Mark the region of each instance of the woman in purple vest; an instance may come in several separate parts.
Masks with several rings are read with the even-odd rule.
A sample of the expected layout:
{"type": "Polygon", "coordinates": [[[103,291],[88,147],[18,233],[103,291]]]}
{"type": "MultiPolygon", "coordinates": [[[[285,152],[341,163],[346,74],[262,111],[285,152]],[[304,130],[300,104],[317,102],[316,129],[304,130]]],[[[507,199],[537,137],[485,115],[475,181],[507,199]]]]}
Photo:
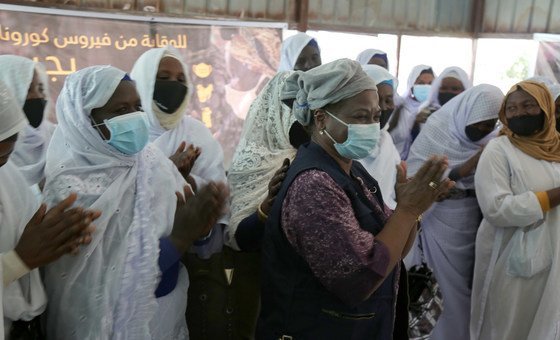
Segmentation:
{"type": "Polygon", "coordinates": [[[380,110],[375,82],[364,73],[357,62],[343,59],[303,72],[296,72],[287,79],[281,98],[293,106],[294,114],[311,135],[311,142],[300,147],[295,159],[289,169],[268,218],[262,250],[263,262],[262,306],[257,333],[257,339],[392,339],[395,322],[395,310],[401,260],[409,250],[414,238],[418,218],[433,203],[437,196],[446,192],[454,183],[441,178],[448,164],[445,158],[435,157],[426,162],[414,178],[406,180],[405,170],[399,168],[396,209],[393,213],[385,206],[377,183],[356,160],[368,156],[378,141],[380,110]]]}

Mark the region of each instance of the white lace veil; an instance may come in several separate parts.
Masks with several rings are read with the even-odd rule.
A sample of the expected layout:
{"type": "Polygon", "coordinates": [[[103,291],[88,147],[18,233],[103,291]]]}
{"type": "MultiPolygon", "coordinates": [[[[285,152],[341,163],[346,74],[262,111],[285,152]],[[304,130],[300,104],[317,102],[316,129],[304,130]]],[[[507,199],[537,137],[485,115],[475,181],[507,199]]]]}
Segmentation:
{"type": "Polygon", "coordinates": [[[95,222],[96,228],[91,245],[81,248],[78,257],[66,256],[45,268],[45,283],[50,301],[47,310],[47,337],[54,339],[151,339],[149,324],[158,306],[154,294],[159,277],[158,259],[160,238],[169,234],[173,224],[176,201],[175,191],[180,191],[184,182],[173,164],[156,148],[150,145],[136,155],[122,154],[106,142],[92,125],[90,115],[93,108],[104,107],[125,75],[123,71],[110,66],[94,66],[79,71],[67,77],[57,102],[57,118],[59,123],[48,149],[46,171],[45,199],[50,207],[72,192],[78,192],[78,205],[88,209],[100,210],[103,215],[95,222]]]}
{"type": "MultiPolygon", "coordinates": [[[[46,158],[46,153],[51,135],[51,125],[44,116],[43,121],[39,127],[33,128],[29,123],[19,135],[14,151],[9,159],[17,166],[30,185],[39,183],[44,177],[44,169],[46,158]]],[[[40,72],[42,66],[27,58],[13,55],[2,55],[0,58],[0,68],[3,70],[0,73],[0,80],[4,82],[11,90],[15,97],[20,108],[24,107],[28,91],[32,81],[35,69],[40,72]]]]}
{"type": "Polygon", "coordinates": [[[260,203],[264,200],[268,193],[268,184],[276,170],[280,168],[285,158],[294,159],[297,150],[289,143],[289,131],[292,125],[296,120],[290,108],[281,102],[280,97],[285,81],[291,72],[277,73],[264,88],[250,107],[239,144],[234,155],[233,160],[228,176],[231,192],[231,209],[232,215],[225,234],[225,243],[236,249],[239,249],[234,237],[237,227],[241,220],[255,212],[260,203]]]}
{"type": "MultiPolygon", "coordinates": [[[[450,169],[465,162],[483,147],[489,140],[497,135],[497,129],[493,132],[478,142],[472,142],[465,133],[465,127],[475,123],[497,118],[504,96],[500,89],[492,85],[480,84],[467,90],[452,99],[440,109],[432,114],[412,145],[407,163],[407,175],[412,176],[417,172],[424,162],[434,155],[444,155],[448,157],[450,169]]],[[[473,176],[469,176],[458,183],[458,187],[464,189],[470,189],[474,188],[473,176]]]]}

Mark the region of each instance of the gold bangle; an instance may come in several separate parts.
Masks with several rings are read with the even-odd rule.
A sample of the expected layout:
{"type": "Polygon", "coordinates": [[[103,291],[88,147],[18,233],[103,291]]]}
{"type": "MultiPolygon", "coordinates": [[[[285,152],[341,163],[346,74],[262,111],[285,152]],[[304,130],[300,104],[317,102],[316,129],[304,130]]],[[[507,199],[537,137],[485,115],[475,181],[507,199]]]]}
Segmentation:
{"type": "Polygon", "coordinates": [[[257,209],[258,217],[261,222],[265,222],[267,220],[268,216],[268,215],[263,212],[260,204],[257,209]]]}

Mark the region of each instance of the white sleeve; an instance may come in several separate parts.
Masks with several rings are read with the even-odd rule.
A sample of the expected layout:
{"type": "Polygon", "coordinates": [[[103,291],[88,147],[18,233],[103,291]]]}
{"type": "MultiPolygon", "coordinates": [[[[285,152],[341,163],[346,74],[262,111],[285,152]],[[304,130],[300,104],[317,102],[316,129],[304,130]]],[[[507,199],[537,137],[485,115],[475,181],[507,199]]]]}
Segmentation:
{"type": "Polygon", "coordinates": [[[475,178],[475,185],[478,201],[484,217],[488,222],[497,227],[524,227],[532,224],[543,218],[543,213],[537,197],[535,193],[531,191],[527,191],[517,195],[513,193],[510,183],[512,178],[511,163],[504,149],[499,146],[496,140],[490,142],[483,152],[477,167],[475,178]]]}
{"type": "Polygon", "coordinates": [[[4,254],[1,254],[1,259],[3,270],[3,287],[7,286],[14,281],[20,278],[26,274],[30,272],[30,270],[25,264],[14,250],[12,250],[4,254]]]}

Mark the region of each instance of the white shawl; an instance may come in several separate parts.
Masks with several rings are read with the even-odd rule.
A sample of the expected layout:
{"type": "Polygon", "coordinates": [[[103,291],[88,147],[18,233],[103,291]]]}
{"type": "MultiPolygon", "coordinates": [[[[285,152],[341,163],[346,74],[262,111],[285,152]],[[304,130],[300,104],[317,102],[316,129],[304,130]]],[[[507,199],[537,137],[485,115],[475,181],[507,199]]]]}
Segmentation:
{"type": "MultiPolygon", "coordinates": [[[[11,156],[11,160],[19,169],[30,185],[37,184],[44,178],[44,170],[46,158],[46,153],[51,136],[52,124],[48,122],[45,115],[41,124],[37,129],[28,124],[20,134],[13,153],[11,156]]],[[[39,71],[43,67],[29,59],[23,57],[11,55],[2,55],[0,58],[0,79],[10,88],[14,95],[20,108],[24,106],[29,88],[31,84],[35,70],[39,71]]]]}
{"type": "MultiPolygon", "coordinates": [[[[172,47],[167,47],[148,50],[136,62],[131,72],[131,78],[135,80],[144,110],[149,117],[150,140],[168,156],[172,156],[183,141],[201,148],[201,153],[190,173],[196,181],[199,187],[211,181],[227,182],[223,165],[223,151],[220,144],[214,139],[209,129],[200,121],[186,114],[190,95],[188,94],[180,108],[174,114],[156,113],[160,110],[153,103],[153,96],[157,72],[161,59],[168,56],[176,59],[181,62],[185,75],[188,80],[189,68],[183,61],[180,54],[172,47]],[[176,127],[165,129],[160,123],[161,116],[178,116],[172,120],[178,120],[176,127]]],[[[188,93],[194,92],[194,87],[188,81],[188,93]]]]}
{"type": "MultiPolygon", "coordinates": [[[[408,175],[412,176],[419,170],[423,163],[433,155],[444,155],[448,157],[449,163],[449,169],[462,164],[470,158],[492,139],[497,135],[497,129],[479,141],[473,142],[468,138],[465,132],[465,127],[475,123],[497,118],[504,96],[500,89],[492,85],[480,84],[466,91],[453,98],[440,109],[432,114],[411,147],[408,163],[408,175]]],[[[457,183],[458,187],[464,189],[474,189],[474,176],[469,176],[457,183]]]]}
{"type": "Polygon", "coordinates": [[[77,257],[65,256],[45,269],[45,284],[51,301],[48,306],[47,323],[47,337],[54,339],[151,339],[150,323],[158,306],[154,293],[158,282],[159,270],[158,265],[159,239],[169,234],[173,225],[176,202],[175,191],[180,191],[185,183],[173,164],[156,148],[149,145],[137,155],[126,155],[119,152],[105,141],[91,124],[90,111],[106,104],[125,75],[124,71],[108,66],[95,66],[78,71],[67,78],[57,102],[57,118],[59,123],[47,153],[45,198],[50,207],[73,191],[79,193],[77,205],[102,211],[101,217],[95,222],[96,228],[91,245],[82,248],[77,257]]]}
{"type": "Polygon", "coordinates": [[[284,40],[282,44],[280,64],[278,70],[280,72],[292,71],[294,68],[298,58],[302,51],[314,38],[310,36],[305,33],[300,32],[295,35],[288,38],[284,40]]]}
{"type": "Polygon", "coordinates": [[[280,98],[286,79],[291,73],[279,73],[267,84],[250,107],[239,144],[236,150],[228,176],[231,193],[231,208],[232,214],[229,224],[226,228],[225,237],[225,243],[234,248],[239,249],[234,237],[238,224],[245,218],[255,212],[260,203],[265,199],[268,193],[268,184],[275,172],[282,164],[285,158],[294,159],[297,150],[289,143],[289,131],[292,125],[296,120],[290,108],[282,103],[280,98]]]}
{"type": "MultiPolygon", "coordinates": [[[[39,206],[25,180],[11,160],[0,168],[0,253],[6,253],[14,249],[23,231],[39,206]]],[[[34,270],[5,287],[0,283],[0,302],[3,302],[0,312],[4,321],[0,324],[0,338],[4,337],[4,322],[6,322],[6,331],[9,331],[11,321],[20,320],[30,320],[44,312],[47,300],[38,269],[34,270]]],[[[6,86],[0,82],[0,133],[0,141],[5,139],[21,131],[28,123],[20,107],[6,86]]],[[[0,267],[0,276],[2,271],[0,267]]]]}
{"type": "Polygon", "coordinates": [[[426,108],[430,107],[434,109],[439,109],[441,105],[438,97],[441,86],[443,79],[449,77],[458,79],[462,84],[465,91],[473,86],[467,74],[464,70],[459,67],[452,66],[445,69],[442,72],[438,77],[436,77],[432,84],[428,100],[419,106],[418,111],[419,112],[426,108]]]}

